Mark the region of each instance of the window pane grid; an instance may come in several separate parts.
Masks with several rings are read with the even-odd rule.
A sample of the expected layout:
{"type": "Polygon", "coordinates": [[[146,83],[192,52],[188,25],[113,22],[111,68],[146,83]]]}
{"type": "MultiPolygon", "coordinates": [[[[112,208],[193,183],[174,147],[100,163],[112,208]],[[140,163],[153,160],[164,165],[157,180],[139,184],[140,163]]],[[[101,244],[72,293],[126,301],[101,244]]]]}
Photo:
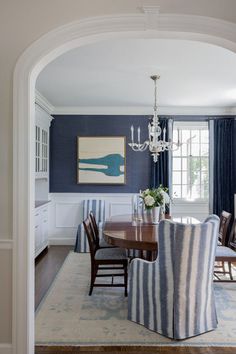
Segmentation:
{"type": "MultiPolygon", "coordinates": [[[[186,123],[186,127],[181,128],[179,131],[180,140],[182,144],[178,151],[173,152],[173,198],[188,199],[192,200],[197,199],[208,199],[208,188],[209,184],[208,165],[208,154],[209,148],[208,133],[208,129],[206,125],[204,127],[194,128],[188,127],[186,123]]],[[[177,136],[177,131],[174,127],[174,136],[177,136]]]]}

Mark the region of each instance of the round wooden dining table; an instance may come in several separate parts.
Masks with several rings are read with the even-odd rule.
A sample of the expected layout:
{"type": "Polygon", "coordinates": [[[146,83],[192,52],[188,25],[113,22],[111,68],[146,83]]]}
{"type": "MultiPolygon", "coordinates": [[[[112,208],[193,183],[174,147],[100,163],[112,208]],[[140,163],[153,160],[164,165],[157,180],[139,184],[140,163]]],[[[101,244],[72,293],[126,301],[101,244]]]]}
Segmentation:
{"type": "MultiPolygon", "coordinates": [[[[116,246],[127,249],[133,249],[143,251],[147,251],[147,258],[152,259],[154,255],[158,248],[158,224],[153,224],[150,216],[146,215],[141,219],[136,218],[132,215],[118,215],[112,217],[108,220],[105,223],[103,231],[104,238],[108,244],[116,246]]],[[[190,224],[191,223],[199,223],[199,220],[192,217],[173,218],[173,222],[174,221],[190,224]]],[[[170,215],[166,215],[161,219],[170,219],[170,215]]]]}
{"type": "Polygon", "coordinates": [[[150,219],[146,216],[146,220],[140,220],[135,218],[131,215],[117,215],[119,216],[114,216],[105,222],[103,233],[105,239],[108,244],[128,249],[132,249],[150,251],[157,251],[158,231],[158,224],[152,224],[150,219]]]}

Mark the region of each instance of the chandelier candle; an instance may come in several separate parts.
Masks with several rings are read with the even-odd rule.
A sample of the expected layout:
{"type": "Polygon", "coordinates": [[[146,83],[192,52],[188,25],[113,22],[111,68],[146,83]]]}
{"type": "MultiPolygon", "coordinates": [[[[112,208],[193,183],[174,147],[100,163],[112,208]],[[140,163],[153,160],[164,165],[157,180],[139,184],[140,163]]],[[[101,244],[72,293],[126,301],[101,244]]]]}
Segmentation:
{"type": "Polygon", "coordinates": [[[177,150],[181,144],[179,140],[179,131],[178,134],[178,142],[174,143],[170,138],[167,142],[166,139],[166,128],[163,129],[163,140],[160,139],[162,132],[159,120],[157,113],[157,80],[161,77],[157,75],[150,76],[154,83],[154,105],[153,109],[154,113],[151,121],[148,125],[148,139],[141,144],[141,130],[139,126],[137,130],[137,135],[138,139],[136,144],[134,141],[134,125],[131,126],[131,143],[127,144],[135,151],[145,151],[149,146],[149,152],[150,150],[154,162],[158,162],[158,157],[160,154],[160,152],[177,150]]]}

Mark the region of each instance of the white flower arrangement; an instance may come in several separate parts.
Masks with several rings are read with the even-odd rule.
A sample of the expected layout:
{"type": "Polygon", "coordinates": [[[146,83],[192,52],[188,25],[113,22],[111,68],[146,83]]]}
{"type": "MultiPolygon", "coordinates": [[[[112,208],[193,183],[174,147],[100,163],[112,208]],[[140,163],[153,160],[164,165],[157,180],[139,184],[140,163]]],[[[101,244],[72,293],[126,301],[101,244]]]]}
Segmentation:
{"type": "Polygon", "coordinates": [[[168,192],[168,188],[166,188],[161,185],[158,188],[148,189],[145,190],[140,192],[140,197],[143,201],[144,205],[146,209],[152,209],[152,208],[160,206],[165,207],[165,205],[170,203],[170,198],[167,192],[168,192]]]}

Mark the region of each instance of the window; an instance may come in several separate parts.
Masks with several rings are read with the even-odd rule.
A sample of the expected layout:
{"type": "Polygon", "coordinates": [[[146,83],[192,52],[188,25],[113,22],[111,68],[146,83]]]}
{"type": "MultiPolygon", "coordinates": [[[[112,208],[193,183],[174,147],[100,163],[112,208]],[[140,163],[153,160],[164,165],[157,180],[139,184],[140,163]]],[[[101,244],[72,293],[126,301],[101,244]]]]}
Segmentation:
{"type": "Polygon", "coordinates": [[[179,139],[182,144],[180,148],[173,152],[173,198],[176,199],[176,198],[190,201],[199,200],[207,201],[209,196],[209,141],[208,122],[175,122],[173,132],[173,140],[177,142],[179,134],[179,139]]]}

